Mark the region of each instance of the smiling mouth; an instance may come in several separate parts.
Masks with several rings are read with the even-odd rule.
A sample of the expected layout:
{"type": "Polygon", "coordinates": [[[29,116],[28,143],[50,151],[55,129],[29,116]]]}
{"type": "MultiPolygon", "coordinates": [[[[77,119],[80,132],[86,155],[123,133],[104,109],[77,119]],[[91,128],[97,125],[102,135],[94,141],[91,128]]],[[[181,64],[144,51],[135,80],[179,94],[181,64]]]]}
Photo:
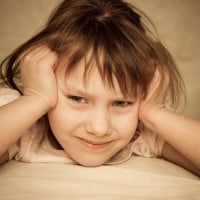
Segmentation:
{"type": "Polygon", "coordinates": [[[82,144],[88,148],[93,149],[99,149],[103,148],[107,146],[111,143],[111,141],[103,142],[97,142],[86,140],[82,138],[78,138],[81,143],[82,144]]]}

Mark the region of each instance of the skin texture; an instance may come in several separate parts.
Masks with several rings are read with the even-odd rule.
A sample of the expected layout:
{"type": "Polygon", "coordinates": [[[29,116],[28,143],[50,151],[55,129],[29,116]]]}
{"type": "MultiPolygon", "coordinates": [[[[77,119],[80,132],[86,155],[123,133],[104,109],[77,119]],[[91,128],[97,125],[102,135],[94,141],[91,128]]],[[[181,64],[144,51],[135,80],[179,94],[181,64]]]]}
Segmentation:
{"type": "Polygon", "coordinates": [[[48,112],[49,121],[53,132],[59,143],[74,160],[80,164],[86,166],[97,166],[104,163],[127,144],[131,139],[136,129],[139,120],[150,130],[156,133],[166,140],[162,153],[164,158],[200,175],[200,160],[199,156],[200,152],[199,144],[200,138],[200,121],[185,116],[168,109],[165,105],[165,98],[169,82],[167,74],[160,91],[156,91],[161,82],[159,71],[156,71],[148,92],[146,98],[130,96],[125,98],[120,91],[118,83],[114,80],[114,90],[109,87],[106,83],[103,83],[94,65],[93,66],[86,82],[83,82],[83,63],[80,62],[75,71],[67,77],[64,76],[64,64],[60,58],[58,63],[57,53],[51,51],[47,46],[42,46],[26,53],[20,63],[20,67],[24,94],[16,100],[4,106],[0,107],[0,129],[6,134],[1,134],[0,143],[0,148],[1,162],[5,161],[7,156],[6,152],[12,144],[16,142],[23,134],[29,128],[39,119],[48,112]],[[19,114],[13,116],[13,112],[19,114]]]}
{"type": "Polygon", "coordinates": [[[56,78],[54,72],[57,66],[57,55],[53,52],[46,46],[42,46],[28,52],[24,56],[21,60],[20,65],[21,78],[23,87],[23,91],[24,95],[14,101],[10,103],[0,107],[0,119],[2,123],[0,125],[0,130],[5,134],[1,134],[0,143],[0,155],[3,155],[9,148],[13,144],[21,137],[26,130],[27,130],[40,118],[56,105],[57,99],[57,91],[56,78]],[[13,115],[13,113],[18,113],[17,115],[13,115]],[[12,126],[9,125],[12,124],[12,126]]]}
{"type": "Polygon", "coordinates": [[[46,46],[41,46],[39,47],[34,49],[29,52],[27,52],[25,56],[23,56],[20,62],[20,67],[21,79],[23,87],[23,92],[24,96],[37,96],[45,102],[49,108],[54,107],[57,101],[57,89],[56,78],[54,72],[56,68],[58,65],[58,58],[56,53],[52,51],[46,46]],[[43,76],[45,73],[45,79],[43,76]],[[37,66],[38,67],[33,67],[33,66],[37,66]]]}
{"type": "Polygon", "coordinates": [[[58,99],[57,104],[48,114],[50,125],[53,132],[58,141],[68,154],[73,159],[80,164],[86,166],[97,166],[104,163],[129,143],[133,136],[137,127],[138,119],[139,99],[134,97],[124,97],[121,92],[118,83],[115,81],[114,89],[109,88],[109,86],[104,84],[99,74],[94,65],[89,75],[89,79],[85,85],[83,80],[84,66],[82,61],[78,65],[76,70],[66,79],[62,70],[58,70],[56,74],[58,82],[58,99]]]}

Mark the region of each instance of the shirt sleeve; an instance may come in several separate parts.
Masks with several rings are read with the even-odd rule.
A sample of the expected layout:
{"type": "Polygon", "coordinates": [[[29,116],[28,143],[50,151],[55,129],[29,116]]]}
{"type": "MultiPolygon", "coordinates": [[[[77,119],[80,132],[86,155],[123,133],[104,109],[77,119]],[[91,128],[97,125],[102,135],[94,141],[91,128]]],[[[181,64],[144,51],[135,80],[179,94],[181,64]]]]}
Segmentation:
{"type": "Polygon", "coordinates": [[[161,157],[161,155],[164,143],[164,139],[163,139],[158,135],[145,128],[145,129],[138,133],[138,136],[133,145],[133,154],[144,157],[161,157]]]}
{"type": "MultiPolygon", "coordinates": [[[[2,106],[11,102],[18,98],[20,95],[18,91],[8,88],[0,88],[0,106],[2,106]]],[[[15,156],[19,149],[19,145],[17,141],[16,143],[11,146],[8,150],[9,156],[9,160],[10,160],[15,156]]]]}

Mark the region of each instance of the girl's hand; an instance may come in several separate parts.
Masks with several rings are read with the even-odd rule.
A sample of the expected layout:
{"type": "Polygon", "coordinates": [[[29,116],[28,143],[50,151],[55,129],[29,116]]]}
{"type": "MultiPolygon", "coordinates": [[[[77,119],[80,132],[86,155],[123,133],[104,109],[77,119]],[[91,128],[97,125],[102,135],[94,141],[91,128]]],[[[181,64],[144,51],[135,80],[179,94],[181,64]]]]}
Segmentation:
{"type": "Polygon", "coordinates": [[[57,99],[57,89],[56,78],[54,72],[57,67],[58,63],[58,58],[56,53],[52,51],[46,46],[41,46],[29,51],[29,52],[24,55],[20,61],[20,68],[23,91],[24,96],[30,96],[40,100],[48,106],[48,109],[50,109],[56,105],[57,99]]]}
{"type": "Polygon", "coordinates": [[[157,69],[154,74],[154,76],[150,84],[147,95],[144,99],[141,98],[139,112],[139,119],[149,128],[151,128],[147,126],[149,125],[148,122],[151,121],[151,116],[160,112],[157,112],[166,108],[165,105],[166,94],[167,94],[169,83],[169,77],[167,73],[162,76],[161,77],[161,72],[157,69]]]}

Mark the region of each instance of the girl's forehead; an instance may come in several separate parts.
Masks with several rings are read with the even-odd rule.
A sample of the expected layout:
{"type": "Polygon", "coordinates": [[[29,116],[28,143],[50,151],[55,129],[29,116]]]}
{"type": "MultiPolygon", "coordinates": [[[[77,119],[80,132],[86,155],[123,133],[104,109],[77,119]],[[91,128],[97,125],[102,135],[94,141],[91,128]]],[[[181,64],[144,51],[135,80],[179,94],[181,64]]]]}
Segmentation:
{"type": "Polygon", "coordinates": [[[126,97],[131,98],[135,97],[134,93],[126,93],[126,95],[123,94],[125,93],[121,91],[120,84],[115,76],[113,74],[113,84],[111,85],[107,79],[102,77],[97,67],[93,66],[85,73],[85,68],[84,64],[80,62],[75,68],[75,69],[68,74],[69,73],[64,74],[66,73],[61,72],[62,87],[70,89],[75,91],[82,91],[95,94],[96,93],[103,94],[108,93],[106,94],[111,95],[120,98],[126,97]]]}
{"type": "MultiPolygon", "coordinates": [[[[115,65],[114,61],[111,62],[109,66],[105,65],[104,56],[105,55],[103,51],[102,51],[96,56],[93,55],[92,51],[88,51],[83,58],[79,59],[75,64],[71,65],[70,64],[70,56],[62,57],[60,60],[60,66],[57,68],[60,68],[60,73],[59,73],[65,83],[68,82],[74,82],[84,86],[85,88],[97,82],[103,84],[101,85],[105,88],[116,92],[119,93],[119,92],[123,94],[123,96],[136,96],[137,90],[137,85],[133,84],[133,81],[129,80],[131,79],[130,73],[127,72],[126,69],[120,71],[123,73],[121,73],[114,71],[119,69],[111,66],[115,65]],[[119,77],[120,76],[125,77],[122,79],[119,77]]],[[[120,66],[120,68],[127,68],[124,66],[120,66]]]]}
{"type": "MultiPolygon", "coordinates": [[[[100,84],[104,87],[108,89],[110,89],[109,80],[108,82],[108,77],[106,77],[106,74],[104,78],[101,74],[101,73],[95,65],[93,65],[89,68],[86,70],[85,64],[82,62],[80,62],[74,69],[74,70],[69,73],[66,73],[65,80],[66,82],[76,84],[82,85],[86,88],[91,87],[89,86],[96,84],[97,82],[99,86],[100,84]]],[[[113,83],[114,89],[119,90],[119,84],[113,74],[113,83]]]]}

